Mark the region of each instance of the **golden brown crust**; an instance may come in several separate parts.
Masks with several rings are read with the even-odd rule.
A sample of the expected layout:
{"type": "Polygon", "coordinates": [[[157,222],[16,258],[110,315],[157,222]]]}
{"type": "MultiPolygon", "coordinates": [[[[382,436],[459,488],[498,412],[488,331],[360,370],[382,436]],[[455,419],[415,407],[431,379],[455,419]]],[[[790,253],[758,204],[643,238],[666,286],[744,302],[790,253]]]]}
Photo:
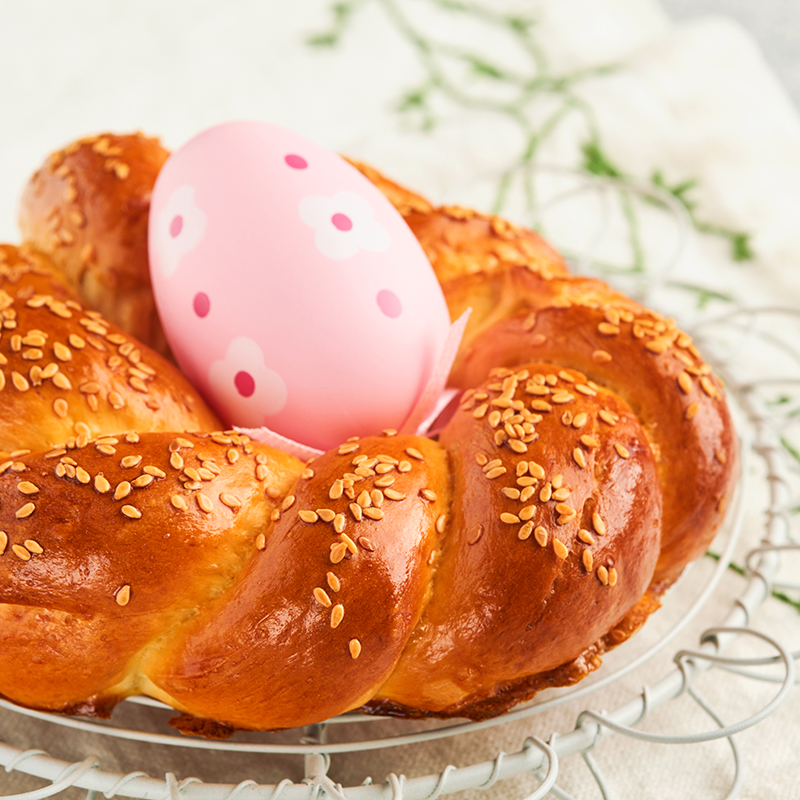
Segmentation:
{"type": "Polygon", "coordinates": [[[14,467],[0,475],[0,615],[0,694],[25,706],[62,712],[106,715],[117,699],[147,689],[146,677],[139,672],[139,660],[160,649],[172,630],[228,590],[258,545],[258,538],[268,527],[271,513],[302,471],[302,464],[291,456],[235,435],[146,433],[104,437],[61,456],[34,454],[19,457],[14,467]]]}
{"type": "Polygon", "coordinates": [[[450,455],[453,478],[452,508],[429,604],[398,665],[375,698],[448,715],[473,716],[477,709],[496,704],[499,686],[507,697],[511,686],[574,660],[618,622],[646,592],[658,554],[662,497],[651,489],[657,479],[653,456],[639,422],[625,403],[607,391],[587,384],[584,376],[574,370],[556,369],[550,364],[537,363],[495,372],[469,396],[439,437],[450,455]],[[615,414],[619,421],[612,431],[597,416],[603,410],[615,414]]]}
{"type": "Polygon", "coordinates": [[[19,217],[23,238],[51,257],[85,305],[100,312],[110,321],[163,355],[168,355],[168,347],[158,316],[150,285],[147,232],[151,193],[157,176],[168,154],[158,140],[137,133],[130,135],[103,134],[79,140],[52,154],[31,179],[23,193],[19,217]]]}
{"type": "Polygon", "coordinates": [[[77,437],[92,438],[100,434],[131,430],[213,430],[221,424],[193,387],[174,366],[105,320],[98,312],[84,309],[45,256],[25,248],[0,245],[0,387],[4,412],[0,417],[0,460],[16,450],[47,450],[77,437]]]}

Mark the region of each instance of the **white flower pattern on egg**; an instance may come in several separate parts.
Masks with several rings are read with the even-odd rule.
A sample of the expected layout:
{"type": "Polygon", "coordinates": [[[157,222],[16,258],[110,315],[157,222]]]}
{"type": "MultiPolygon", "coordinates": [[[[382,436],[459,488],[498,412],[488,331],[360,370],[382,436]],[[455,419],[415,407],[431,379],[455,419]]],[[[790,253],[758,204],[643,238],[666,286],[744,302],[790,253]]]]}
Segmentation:
{"type": "Polygon", "coordinates": [[[172,276],[177,270],[183,257],[197,246],[203,239],[207,223],[206,214],[195,204],[195,188],[189,185],[183,185],[174,190],[166,204],[156,218],[153,232],[162,256],[158,262],[166,278],[172,276]]]}
{"type": "Polygon", "coordinates": [[[386,228],[374,219],[374,212],[369,202],[355,192],[341,191],[330,197],[319,195],[306,196],[300,201],[298,209],[300,217],[314,232],[316,247],[320,253],[331,260],[340,261],[350,258],[362,250],[373,252],[384,252],[391,247],[391,239],[386,228]]]}
{"type": "Polygon", "coordinates": [[[264,416],[280,412],[286,404],[288,393],[286,383],[279,374],[265,365],[264,353],[256,342],[246,337],[237,337],[230,342],[223,359],[212,362],[209,369],[209,380],[213,404],[229,410],[239,425],[258,427],[264,425],[264,416]]]}

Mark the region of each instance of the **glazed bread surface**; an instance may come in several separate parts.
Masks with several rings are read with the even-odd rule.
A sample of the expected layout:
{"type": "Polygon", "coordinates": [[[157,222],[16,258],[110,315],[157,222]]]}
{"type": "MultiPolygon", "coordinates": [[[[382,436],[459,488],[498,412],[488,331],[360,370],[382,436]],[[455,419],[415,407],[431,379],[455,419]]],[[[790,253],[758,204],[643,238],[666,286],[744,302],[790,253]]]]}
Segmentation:
{"type": "MultiPolygon", "coordinates": [[[[704,552],[720,525],[739,470],[737,443],[722,384],[678,325],[595,280],[574,277],[542,238],[489,215],[433,205],[363,165],[357,165],[395,204],[429,254],[454,320],[469,306],[472,315],[449,381],[459,398],[441,417],[436,438],[384,431],[350,440],[306,463],[233,430],[221,431],[217,420],[176,369],[113,324],[94,306],[119,310],[125,304],[111,271],[91,280],[68,259],[78,240],[55,245],[52,206],[64,187],[87,221],[80,238],[109,265],[127,248],[129,226],[88,222],[126,218],[127,187],[153,185],[161,150],[155,142],[135,139],[142,159],[127,158],[126,137],[107,136],[71,145],[31,183],[22,207],[27,244],[0,249],[0,695],[39,710],[107,716],[117,701],[136,692],[156,697],[183,713],[174,723],[185,731],[211,735],[308,725],[351,709],[410,717],[493,717],[547,687],[572,684],[600,666],[600,656],[639,629],[689,562],[704,552]],[[58,267],[37,246],[57,254],[58,267]]],[[[133,227],[146,230],[146,208],[133,227]]],[[[143,283],[134,295],[152,299],[143,283]]]]}

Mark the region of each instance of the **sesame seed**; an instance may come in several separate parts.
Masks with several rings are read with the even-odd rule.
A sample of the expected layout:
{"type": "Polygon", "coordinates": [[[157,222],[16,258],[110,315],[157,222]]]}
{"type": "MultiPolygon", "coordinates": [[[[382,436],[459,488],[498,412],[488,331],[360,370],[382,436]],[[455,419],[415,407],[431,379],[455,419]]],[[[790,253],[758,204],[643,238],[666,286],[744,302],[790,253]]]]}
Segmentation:
{"type": "Polygon", "coordinates": [[[599,442],[593,436],[587,435],[583,435],[580,439],[581,443],[587,447],[592,448],[599,446],[599,442]]]}
{"type": "Polygon", "coordinates": [[[122,607],[126,606],[129,603],[131,594],[131,585],[125,584],[116,591],[114,596],[117,604],[122,607]]]}
{"type": "Polygon", "coordinates": [[[517,524],[522,520],[517,515],[505,512],[500,515],[501,521],[507,524],[517,524]]]}
{"type": "Polygon", "coordinates": [[[475,419],[479,419],[483,418],[486,414],[488,410],[488,404],[484,403],[473,410],[473,416],[475,419]]]}
{"type": "Polygon", "coordinates": [[[587,464],[585,456],[583,451],[579,448],[575,448],[573,451],[573,458],[580,468],[586,468],[587,464]]]}
{"type": "Polygon", "coordinates": [[[568,554],[568,550],[566,546],[558,539],[554,537],[553,542],[553,547],[555,554],[558,558],[562,560],[566,558],[568,554]]]}
{"type": "Polygon", "coordinates": [[[579,539],[585,543],[590,545],[595,543],[595,539],[588,530],[584,529],[580,529],[578,532],[579,539]]]}
{"type": "Polygon", "coordinates": [[[338,479],[334,481],[329,492],[329,498],[334,500],[338,499],[342,496],[344,489],[344,485],[342,479],[338,479]]]}
{"type": "Polygon", "coordinates": [[[539,399],[535,399],[531,401],[530,406],[533,410],[543,412],[549,412],[552,410],[552,406],[546,401],[539,399]]]}
{"type": "Polygon", "coordinates": [[[340,534],[344,531],[346,523],[345,516],[342,513],[336,514],[333,520],[333,526],[335,531],[340,534]]]}
{"type": "Polygon", "coordinates": [[[91,477],[87,471],[81,467],[76,467],[76,477],[78,481],[82,484],[87,484],[91,482],[91,477]]]}
{"type": "MultiPolygon", "coordinates": [[[[319,519],[319,515],[315,512],[311,510],[304,509],[299,511],[298,515],[301,520],[308,524],[312,524],[316,523],[319,519]]],[[[222,496],[219,497],[222,499],[222,496]]]]}
{"type": "Polygon", "coordinates": [[[677,376],[677,381],[680,388],[687,395],[691,390],[692,386],[692,382],[691,378],[687,372],[683,371],[677,376]]]}
{"type": "Polygon", "coordinates": [[[124,468],[131,468],[138,467],[142,460],[142,455],[128,455],[130,456],[123,457],[120,462],[120,466],[124,468]]]}
{"type": "Polygon", "coordinates": [[[351,453],[355,452],[359,450],[359,444],[356,442],[349,442],[339,446],[338,451],[338,455],[347,455],[351,453]]]}
{"type": "Polygon", "coordinates": [[[295,496],[290,494],[285,497],[280,506],[282,511],[286,511],[294,505],[295,501],[295,496]]]}
{"type": "Polygon", "coordinates": [[[255,543],[256,549],[260,551],[264,550],[266,546],[266,538],[264,533],[260,533],[256,538],[255,543]]]}
{"type": "Polygon", "coordinates": [[[39,488],[34,484],[28,481],[23,481],[18,484],[17,488],[22,494],[26,495],[30,495],[35,494],[39,492],[39,488]]]}
{"type": "Polygon", "coordinates": [[[356,522],[360,522],[363,518],[363,511],[362,506],[354,502],[349,504],[349,508],[356,522]]]}
{"type": "Polygon", "coordinates": [[[399,462],[397,466],[398,471],[402,473],[407,473],[411,471],[412,467],[411,463],[405,460],[399,462]]]}
{"type": "Polygon", "coordinates": [[[595,530],[597,534],[602,535],[606,533],[607,529],[604,521],[598,512],[593,512],[592,517],[592,523],[595,530]]]}
{"type": "Polygon", "coordinates": [[[571,492],[568,488],[563,487],[552,492],[552,498],[558,501],[564,501],[570,496],[571,492]]]}
{"type": "Polygon", "coordinates": [[[630,457],[630,453],[626,447],[619,443],[615,443],[614,447],[618,454],[621,458],[626,459],[630,457]]]}
{"type": "Polygon", "coordinates": [[[368,507],[363,509],[363,515],[373,520],[380,520],[384,518],[384,512],[379,508],[372,507],[368,507]]]}
{"type": "MultiPolygon", "coordinates": [[[[391,500],[396,501],[400,501],[406,499],[406,495],[396,490],[390,488],[386,488],[384,492],[385,497],[391,500]]],[[[420,494],[427,499],[432,502],[435,498],[435,493],[433,498],[428,497],[423,494],[426,491],[431,491],[429,490],[421,490],[420,494]]]]}
{"type": "Polygon", "coordinates": [[[329,523],[333,521],[336,515],[334,511],[330,509],[324,508],[320,508],[315,511],[324,522],[329,523]]]}
{"type": "Polygon", "coordinates": [[[484,527],[482,525],[478,524],[467,538],[467,544],[471,546],[476,544],[480,540],[482,536],[484,531],[484,527]]]}
{"type": "Polygon", "coordinates": [[[519,500],[524,503],[534,496],[535,492],[535,488],[532,486],[527,486],[522,489],[519,495],[519,500]]]}
{"type": "Polygon", "coordinates": [[[609,582],[609,573],[606,567],[601,565],[597,570],[597,575],[600,581],[603,585],[607,586],[609,582]]]}
{"type": "Polygon", "coordinates": [[[32,554],[42,554],[44,551],[41,545],[35,540],[31,539],[27,539],[24,543],[25,548],[32,554]]]}
{"type": "Polygon", "coordinates": [[[597,329],[600,334],[608,336],[616,335],[620,333],[620,327],[607,322],[602,322],[598,324],[597,329]]]}
{"type": "Polygon", "coordinates": [[[14,544],[12,547],[12,552],[18,556],[21,560],[25,561],[29,561],[31,558],[31,553],[27,549],[20,545],[14,544]]]}
{"type": "Polygon", "coordinates": [[[211,513],[213,510],[213,503],[211,499],[202,493],[198,493],[196,496],[196,500],[197,504],[201,511],[207,513],[211,513]]]}
{"type": "Polygon", "coordinates": [[[327,582],[332,591],[337,592],[341,589],[341,583],[338,577],[333,573],[329,571],[327,574],[327,582]]]}
{"type": "Polygon", "coordinates": [[[532,506],[527,506],[521,509],[519,513],[519,516],[522,521],[527,521],[531,519],[535,514],[536,506],[530,505],[532,506]]]}
{"type": "Polygon", "coordinates": [[[344,608],[342,604],[338,604],[333,607],[331,614],[330,621],[331,628],[336,628],[342,622],[344,615],[344,608]]]}
{"type": "Polygon", "coordinates": [[[543,479],[545,476],[545,472],[543,467],[536,462],[530,461],[528,464],[528,468],[531,475],[532,476],[537,479],[543,479]]]}
{"type": "Polygon", "coordinates": [[[533,530],[533,523],[527,520],[520,528],[518,532],[518,539],[523,540],[527,540],[530,536],[533,530]]]}
{"type": "Polygon", "coordinates": [[[491,480],[492,480],[506,473],[507,471],[505,467],[500,466],[489,470],[486,474],[486,477],[491,480]]]}
{"type": "Polygon", "coordinates": [[[372,552],[375,550],[375,547],[371,540],[364,536],[358,538],[359,544],[366,550],[372,552]]]}
{"type": "Polygon", "coordinates": [[[443,533],[446,523],[446,515],[442,514],[437,519],[435,524],[435,528],[438,533],[443,533]]]}
{"type": "Polygon", "coordinates": [[[520,440],[521,439],[512,438],[508,440],[509,447],[515,452],[521,454],[527,453],[528,449],[527,445],[520,440]]]}
{"type": "Polygon", "coordinates": [[[645,349],[655,354],[663,354],[670,346],[670,342],[666,339],[659,338],[648,341],[645,345],[645,349]]]}
{"type": "Polygon", "coordinates": [[[685,414],[685,420],[691,420],[696,416],[700,409],[699,403],[694,402],[690,404],[687,408],[685,414]]]}
{"type": "Polygon", "coordinates": [[[718,392],[716,387],[711,379],[707,375],[700,378],[701,387],[706,395],[712,398],[716,398],[718,396],[718,392]]]}
{"type": "Polygon", "coordinates": [[[618,575],[617,571],[614,567],[610,567],[608,571],[608,585],[612,587],[616,585],[618,579],[618,575]]]}
{"type": "Polygon", "coordinates": [[[502,489],[503,494],[510,499],[514,500],[518,500],[520,497],[520,490],[512,487],[507,487],[502,489]]]}
{"type": "Polygon", "coordinates": [[[604,350],[599,349],[592,352],[592,358],[595,362],[600,363],[604,363],[612,360],[611,354],[604,350]]]}
{"type": "Polygon", "coordinates": [[[18,391],[22,392],[26,391],[31,387],[27,379],[17,371],[12,371],[11,376],[13,385],[18,391]]]}
{"type": "Polygon", "coordinates": [[[16,519],[23,519],[27,518],[31,516],[35,510],[35,505],[32,503],[28,503],[19,508],[15,513],[16,519]]]}
{"type": "Polygon", "coordinates": [[[598,413],[599,418],[606,423],[612,426],[616,425],[619,418],[615,413],[610,411],[606,409],[601,409],[598,413]]]}
{"type": "Polygon", "coordinates": [[[539,494],[539,498],[542,503],[547,502],[551,499],[552,495],[552,486],[550,482],[548,482],[541,489],[539,494]]]}
{"type": "Polygon", "coordinates": [[[715,457],[717,461],[721,464],[725,465],[727,463],[728,457],[726,452],[720,449],[715,449],[715,457]]]}
{"type": "Polygon", "coordinates": [[[314,597],[319,604],[326,608],[330,608],[332,606],[332,602],[329,596],[325,590],[319,587],[316,587],[313,592],[314,597]]]}
{"type": "Polygon", "coordinates": [[[541,526],[537,526],[534,531],[534,536],[538,544],[543,547],[547,546],[548,538],[548,534],[546,530],[541,526]]]}
{"type": "Polygon", "coordinates": [[[556,404],[565,404],[573,402],[575,400],[575,396],[568,392],[563,391],[555,393],[551,397],[551,401],[556,404]]]}
{"type": "Polygon", "coordinates": [[[70,350],[67,346],[60,342],[55,342],[53,346],[55,356],[58,360],[64,362],[72,360],[72,354],[70,350]]]}
{"type": "Polygon", "coordinates": [[[593,557],[591,552],[588,548],[583,550],[582,557],[583,564],[587,572],[591,572],[593,568],[593,557]]]}
{"type": "Polygon", "coordinates": [[[121,510],[122,514],[129,518],[134,519],[140,519],[142,515],[141,511],[137,508],[133,506],[129,505],[122,505],[121,510]]]}
{"type": "Polygon", "coordinates": [[[352,658],[357,659],[362,651],[362,647],[360,641],[354,638],[350,640],[349,645],[349,650],[352,658]]]}

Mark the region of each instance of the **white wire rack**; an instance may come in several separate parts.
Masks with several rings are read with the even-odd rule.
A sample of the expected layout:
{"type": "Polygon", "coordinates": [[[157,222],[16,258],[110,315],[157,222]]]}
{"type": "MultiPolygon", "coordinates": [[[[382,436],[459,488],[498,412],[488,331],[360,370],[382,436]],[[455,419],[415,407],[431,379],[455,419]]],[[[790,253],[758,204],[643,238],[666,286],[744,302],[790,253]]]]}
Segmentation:
{"type": "MultiPolygon", "coordinates": [[[[149,777],[145,768],[123,773],[104,766],[103,758],[90,752],[75,762],[52,757],[40,749],[24,749],[0,741],[0,766],[42,779],[46,785],[24,793],[0,796],[0,800],[38,800],[80,787],[91,800],[98,794],[154,800],[250,800],[378,800],[429,800],[470,789],[490,789],[504,780],[527,773],[534,775],[539,786],[524,800],[537,800],[549,795],[570,800],[556,782],[564,758],[580,753],[604,799],[615,796],[593,753],[608,737],[621,736],[661,745],[728,740],[734,767],[728,798],[738,796],[745,778],[736,734],[763,721],[783,703],[796,682],[795,662],[799,657],[785,642],[756,628],[756,609],[776,592],[799,593],[800,584],[778,580],[786,558],[800,551],[793,506],[798,506],[796,456],[787,437],[800,418],[800,355],[794,342],[800,341],[800,311],[772,309],[737,309],[722,317],[701,320],[691,331],[728,385],[738,420],[743,452],[742,480],[725,527],[713,545],[718,552],[716,566],[688,599],[685,592],[667,596],[666,606],[682,603],[670,624],[649,641],[644,630],[617,652],[624,654],[577,686],[548,693],[502,717],[481,722],[402,723],[352,713],[306,729],[275,735],[238,734],[226,742],[196,739],[165,732],[165,706],[142,697],[132,700],[153,718],[146,724],[128,728],[113,723],[47,715],[0,702],[5,711],[97,737],[192,752],[198,766],[236,754],[292,757],[303,762],[304,777],[261,784],[245,773],[237,783],[212,783],[167,772],[161,777],[149,777]],[[578,709],[573,729],[528,736],[518,750],[458,767],[446,763],[433,773],[414,777],[403,775],[401,748],[474,734],[522,722],[540,733],[548,711],[568,705],[578,709]],[[720,713],[699,693],[697,678],[713,669],[727,672],[740,681],[774,683],[773,696],[757,711],[735,722],[724,724],[720,713]],[[670,652],[670,646],[706,607],[744,544],[746,583],[722,619],[701,634],[696,647],[670,652]],[[345,788],[330,777],[332,761],[343,754],[366,754],[371,751],[397,753],[398,768],[376,784],[365,774],[361,784],[345,788]],[[665,676],[610,712],[598,712],[588,706],[598,693],[657,657],[672,665],[665,676]],[[673,735],[643,731],[642,724],[655,709],[680,697],[689,698],[708,718],[708,728],[694,733],[673,735]],[[755,496],[761,498],[765,520],[760,531],[745,530],[745,515],[755,496]],[[734,655],[731,650],[745,639],[761,642],[771,654],[757,657],[734,655]],[[631,647],[641,637],[642,647],[631,647]]],[[[679,256],[689,234],[684,212],[667,196],[662,204],[676,216],[678,245],[666,264],[640,286],[640,294],[650,297],[679,256]]],[[[612,180],[591,182],[601,195],[620,187],[612,180]]],[[[626,185],[624,190],[644,197],[653,190],[626,185]]],[[[794,629],[786,632],[789,639],[800,635],[800,615],[794,629]]],[[[562,191],[559,202],[580,192],[562,191]]]]}

